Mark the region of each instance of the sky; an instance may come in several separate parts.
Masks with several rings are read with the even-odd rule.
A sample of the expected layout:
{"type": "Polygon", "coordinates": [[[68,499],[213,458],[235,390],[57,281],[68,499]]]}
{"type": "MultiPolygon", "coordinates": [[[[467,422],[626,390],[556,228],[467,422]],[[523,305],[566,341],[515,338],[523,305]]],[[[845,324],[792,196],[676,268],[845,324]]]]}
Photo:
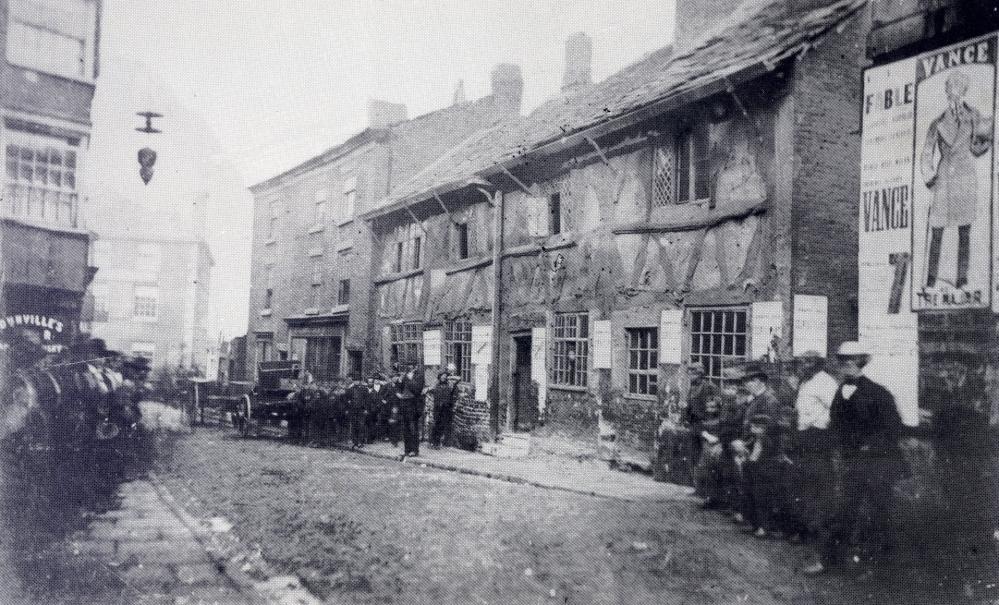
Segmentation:
{"type": "Polygon", "coordinates": [[[130,203],[149,211],[189,218],[193,202],[201,191],[209,194],[208,219],[191,230],[202,228],[217,261],[213,274],[213,330],[227,338],[246,332],[252,198],[245,188],[291,167],[346,139],[367,125],[367,100],[374,98],[406,104],[410,118],[450,104],[458,81],[463,79],[467,99],[489,95],[489,74],[497,62],[519,63],[524,76],[524,113],[560,89],[565,38],[583,30],[594,40],[593,75],[598,80],[672,41],[674,2],[669,0],[177,0],[167,2],[104,0],[101,39],[101,72],[94,104],[91,152],[95,204],[130,203]],[[141,186],[135,152],[148,143],[159,152],[152,185],[141,186]],[[134,131],[140,110],[160,111],[162,135],[142,135],[134,131]]]}

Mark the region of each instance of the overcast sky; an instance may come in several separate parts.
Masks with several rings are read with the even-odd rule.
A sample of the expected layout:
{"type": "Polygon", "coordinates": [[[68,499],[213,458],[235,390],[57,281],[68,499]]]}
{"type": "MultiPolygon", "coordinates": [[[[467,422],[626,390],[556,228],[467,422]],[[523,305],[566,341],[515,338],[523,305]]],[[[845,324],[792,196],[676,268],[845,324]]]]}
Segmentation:
{"type": "Polygon", "coordinates": [[[227,233],[208,235],[219,262],[213,275],[220,329],[228,336],[245,332],[248,251],[237,244],[249,240],[248,196],[241,188],[272,176],[340,142],[367,126],[366,101],[376,98],[407,104],[410,118],[450,104],[458,79],[463,79],[469,100],[488,94],[490,69],[499,62],[520,63],[524,74],[524,113],[559,90],[566,36],[585,30],[594,40],[593,76],[598,80],[672,40],[673,0],[343,0],[172,0],[164,2],[105,0],[102,28],[102,70],[94,112],[94,161],[99,189],[128,197],[145,196],[147,207],[176,204],[184,207],[200,187],[213,190],[210,225],[227,233]],[[140,108],[166,113],[164,135],[149,139],[159,145],[158,195],[139,185],[133,147],[145,141],[132,134],[140,108]]]}

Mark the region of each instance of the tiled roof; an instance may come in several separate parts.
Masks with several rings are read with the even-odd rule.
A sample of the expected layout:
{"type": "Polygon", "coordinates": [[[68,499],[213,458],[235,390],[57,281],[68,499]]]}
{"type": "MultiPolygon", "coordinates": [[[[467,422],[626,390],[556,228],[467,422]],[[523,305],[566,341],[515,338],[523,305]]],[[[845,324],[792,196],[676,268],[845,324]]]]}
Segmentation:
{"type": "Polygon", "coordinates": [[[405,183],[393,190],[383,207],[387,208],[437,190],[445,191],[460,186],[476,174],[529,153],[562,138],[614,120],[653,104],[718,83],[747,69],[760,65],[769,70],[785,60],[804,52],[823,35],[857,11],[868,0],[836,0],[822,7],[789,14],[786,0],[747,0],[728,18],[723,20],[690,51],[675,55],[669,46],[656,51],[598,83],[561,93],[521,120],[504,123],[476,133],[405,183]]]}

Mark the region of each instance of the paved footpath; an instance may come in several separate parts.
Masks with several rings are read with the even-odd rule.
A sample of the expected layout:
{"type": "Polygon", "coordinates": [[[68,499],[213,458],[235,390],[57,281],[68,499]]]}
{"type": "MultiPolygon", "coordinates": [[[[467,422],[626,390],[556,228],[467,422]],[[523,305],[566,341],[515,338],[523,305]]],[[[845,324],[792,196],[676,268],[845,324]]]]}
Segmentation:
{"type": "MultiPolygon", "coordinates": [[[[265,581],[253,580],[215,547],[213,534],[227,532],[224,520],[197,520],[187,513],[153,474],[148,477],[120,485],[118,494],[121,499],[118,509],[94,516],[85,529],[75,535],[68,545],[72,555],[94,559],[106,565],[126,586],[123,602],[154,605],[312,605],[318,603],[293,577],[275,577],[265,581]]],[[[143,402],[143,412],[146,418],[156,417],[154,430],[184,430],[175,411],[155,403],[143,402]]]]}

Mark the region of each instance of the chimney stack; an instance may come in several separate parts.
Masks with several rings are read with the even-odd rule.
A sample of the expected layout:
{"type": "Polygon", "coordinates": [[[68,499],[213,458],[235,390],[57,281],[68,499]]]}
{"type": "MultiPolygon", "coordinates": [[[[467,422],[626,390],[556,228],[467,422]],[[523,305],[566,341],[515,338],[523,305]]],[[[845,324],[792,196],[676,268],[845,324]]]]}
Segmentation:
{"type": "Polygon", "coordinates": [[[492,72],[492,94],[497,101],[507,105],[516,111],[520,111],[523,88],[523,81],[520,66],[515,64],[507,64],[503,63],[496,66],[492,72]]]}
{"type": "Polygon", "coordinates": [[[585,32],[577,32],[567,39],[565,45],[565,66],[562,86],[563,90],[591,83],[592,40],[585,32]]]}
{"type": "Polygon", "coordinates": [[[392,124],[407,120],[407,110],[405,104],[396,103],[375,99],[370,99],[368,104],[369,128],[384,128],[392,124]]]}
{"type": "Polygon", "coordinates": [[[464,85],[464,81],[461,79],[459,79],[453,98],[453,104],[455,105],[462,104],[466,102],[466,97],[464,85]]]}

